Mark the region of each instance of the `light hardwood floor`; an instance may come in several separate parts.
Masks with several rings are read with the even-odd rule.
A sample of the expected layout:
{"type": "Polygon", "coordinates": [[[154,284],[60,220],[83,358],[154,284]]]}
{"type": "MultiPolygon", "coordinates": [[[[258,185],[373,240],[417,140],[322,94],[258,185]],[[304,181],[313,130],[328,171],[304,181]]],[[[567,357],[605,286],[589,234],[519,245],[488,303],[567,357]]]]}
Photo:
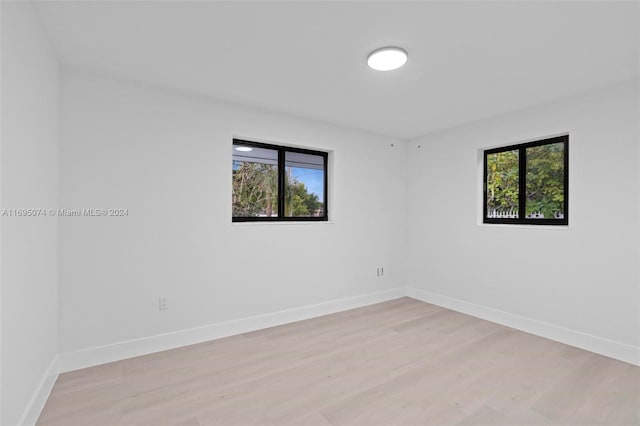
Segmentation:
{"type": "Polygon", "coordinates": [[[640,425],[640,368],[602,356],[408,298],[401,299],[295,323],[62,374],[58,380],[37,424],[41,425],[323,425],[640,425]]]}

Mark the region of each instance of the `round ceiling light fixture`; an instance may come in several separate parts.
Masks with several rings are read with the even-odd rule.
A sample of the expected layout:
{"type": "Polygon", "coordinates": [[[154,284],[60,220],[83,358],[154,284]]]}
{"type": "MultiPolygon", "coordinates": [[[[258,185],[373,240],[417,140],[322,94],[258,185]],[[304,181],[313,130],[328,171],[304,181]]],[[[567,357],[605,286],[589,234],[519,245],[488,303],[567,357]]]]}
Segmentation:
{"type": "Polygon", "coordinates": [[[406,50],[398,47],[384,47],[372,51],[368,56],[367,63],[370,68],[380,71],[388,71],[397,69],[403,66],[408,61],[408,55],[406,50]]]}

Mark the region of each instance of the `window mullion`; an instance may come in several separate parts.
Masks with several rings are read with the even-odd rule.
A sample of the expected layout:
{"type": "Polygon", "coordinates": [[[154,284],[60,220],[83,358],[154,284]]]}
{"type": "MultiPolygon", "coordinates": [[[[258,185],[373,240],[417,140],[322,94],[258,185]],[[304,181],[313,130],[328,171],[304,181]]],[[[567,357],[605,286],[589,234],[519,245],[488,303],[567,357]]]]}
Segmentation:
{"type": "Polygon", "coordinates": [[[278,217],[281,219],[285,217],[285,159],[285,149],[279,149],[278,152],[278,217]]]}
{"type": "Polygon", "coordinates": [[[525,222],[526,214],[526,180],[527,176],[526,157],[526,147],[521,147],[519,150],[519,180],[518,178],[519,186],[519,209],[518,220],[523,223],[525,222]]]}

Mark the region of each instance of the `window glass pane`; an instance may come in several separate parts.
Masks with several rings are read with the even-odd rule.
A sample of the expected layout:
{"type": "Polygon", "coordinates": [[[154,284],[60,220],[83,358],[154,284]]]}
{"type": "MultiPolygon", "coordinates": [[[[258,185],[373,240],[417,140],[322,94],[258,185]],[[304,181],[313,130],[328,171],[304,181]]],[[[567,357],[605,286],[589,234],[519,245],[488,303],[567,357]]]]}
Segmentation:
{"type": "Polygon", "coordinates": [[[487,200],[487,218],[519,218],[519,154],[518,150],[510,150],[491,154],[487,154],[487,180],[486,184],[487,200]]]}
{"type": "Polygon", "coordinates": [[[307,154],[294,152],[285,152],[285,216],[290,217],[319,217],[324,216],[324,183],[325,157],[320,155],[307,154]]]}
{"type": "Polygon", "coordinates": [[[556,143],[526,148],[526,218],[564,219],[564,198],[565,194],[564,169],[564,143],[556,143]]]}
{"type": "Polygon", "coordinates": [[[234,217],[278,217],[278,150],[245,146],[240,144],[233,144],[233,183],[232,206],[234,217]]]}

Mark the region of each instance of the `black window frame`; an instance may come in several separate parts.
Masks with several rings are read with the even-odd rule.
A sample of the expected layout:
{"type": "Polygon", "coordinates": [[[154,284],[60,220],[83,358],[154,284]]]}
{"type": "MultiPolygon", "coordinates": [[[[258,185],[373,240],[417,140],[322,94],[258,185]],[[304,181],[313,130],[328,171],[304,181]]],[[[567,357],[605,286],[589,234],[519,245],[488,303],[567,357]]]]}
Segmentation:
{"type": "Polygon", "coordinates": [[[328,221],[328,152],[302,148],[279,145],[234,138],[232,144],[232,150],[235,145],[239,145],[274,150],[278,152],[278,210],[278,217],[238,216],[232,216],[232,222],[315,222],[328,221]],[[285,155],[287,152],[307,154],[321,156],[324,158],[324,176],[323,189],[324,193],[323,200],[324,207],[322,216],[300,216],[288,217],[284,216],[285,208],[285,155]]]}
{"type": "Polygon", "coordinates": [[[483,162],[483,223],[488,224],[506,224],[529,225],[550,225],[554,226],[563,225],[568,225],[569,215],[569,135],[563,135],[529,142],[489,149],[484,151],[483,162]],[[560,219],[552,218],[526,218],[526,178],[527,174],[526,151],[529,148],[558,143],[564,143],[564,217],[560,219]],[[519,181],[518,208],[518,218],[488,218],[487,193],[488,164],[487,159],[488,155],[506,151],[518,151],[519,155],[518,160],[519,181]]]}

